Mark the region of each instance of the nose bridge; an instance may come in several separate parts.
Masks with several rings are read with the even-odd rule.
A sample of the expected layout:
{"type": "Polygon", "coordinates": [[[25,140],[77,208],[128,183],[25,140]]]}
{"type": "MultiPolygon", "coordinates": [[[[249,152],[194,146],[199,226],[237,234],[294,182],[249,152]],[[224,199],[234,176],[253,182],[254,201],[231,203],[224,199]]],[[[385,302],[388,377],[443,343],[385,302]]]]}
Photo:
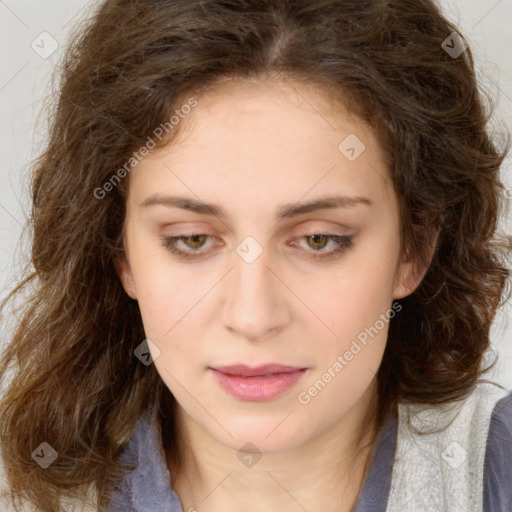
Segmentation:
{"type": "Polygon", "coordinates": [[[233,258],[233,270],[228,278],[228,284],[227,299],[224,305],[223,320],[226,327],[236,331],[248,338],[257,338],[264,337],[267,331],[274,330],[286,320],[285,309],[285,298],[282,294],[282,285],[270,269],[272,264],[269,260],[269,252],[252,237],[247,237],[236,248],[233,258]]]}

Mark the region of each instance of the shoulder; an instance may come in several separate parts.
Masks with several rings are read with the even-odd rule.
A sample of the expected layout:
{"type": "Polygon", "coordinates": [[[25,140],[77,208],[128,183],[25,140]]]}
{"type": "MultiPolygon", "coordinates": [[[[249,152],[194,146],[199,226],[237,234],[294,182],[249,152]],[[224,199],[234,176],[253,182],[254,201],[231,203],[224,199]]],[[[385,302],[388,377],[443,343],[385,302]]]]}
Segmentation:
{"type": "Polygon", "coordinates": [[[125,512],[139,510],[164,511],[182,511],[179,495],[171,488],[170,475],[166,463],[160,423],[156,408],[146,410],[139,420],[134,433],[121,456],[121,461],[125,464],[134,465],[133,469],[128,472],[118,488],[111,494],[108,511],[120,511],[125,512]]]}
{"type": "Polygon", "coordinates": [[[484,507],[483,512],[507,512],[512,511],[512,391],[510,391],[497,402],[493,410],[490,423],[487,439],[484,469],[484,507]]]}
{"type": "Polygon", "coordinates": [[[497,451],[504,442],[510,444],[508,396],[512,392],[495,383],[481,379],[476,384],[470,394],[461,400],[433,405],[399,403],[399,422],[390,496],[390,511],[439,510],[450,511],[511,512],[511,508],[480,508],[485,496],[494,491],[488,484],[484,485],[484,467],[492,468],[486,472],[486,483],[494,482],[494,487],[502,488],[503,499],[494,496],[494,500],[506,499],[505,487],[510,487],[510,466],[506,467],[507,461],[497,459],[489,447],[497,451]]]}
{"type": "Polygon", "coordinates": [[[448,431],[452,435],[457,432],[463,437],[471,438],[476,437],[480,439],[486,438],[494,412],[498,415],[497,421],[507,413],[506,399],[512,391],[494,382],[486,380],[478,380],[470,394],[463,399],[451,402],[432,405],[404,403],[399,404],[399,414],[402,421],[400,426],[402,433],[409,430],[414,434],[423,436],[427,434],[440,435],[448,431]]]}
{"type": "Polygon", "coordinates": [[[501,418],[506,412],[506,400],[512,391],[494,382],[486,380],[478,380],[470,394],[463,399],[455,401],[433,405],[415,404],[400,404],[399,408],[402,418],[407,419],[408,426],[418,433],[422,434],[443,432],[446,428],[453,429],[461,429],[481,436],[484,430],[488,430],[491,419],[495,410],[501,418]]]}

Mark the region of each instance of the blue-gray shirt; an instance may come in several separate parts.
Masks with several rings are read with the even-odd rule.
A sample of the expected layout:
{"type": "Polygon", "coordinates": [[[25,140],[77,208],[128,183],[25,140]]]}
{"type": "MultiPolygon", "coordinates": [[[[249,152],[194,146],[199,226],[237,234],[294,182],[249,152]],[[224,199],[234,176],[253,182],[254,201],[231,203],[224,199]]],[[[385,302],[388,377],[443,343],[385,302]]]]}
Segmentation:
{"type": "MultiPolygon", "coordinates": [[[[160,428],[156,415],[146,411],[137,424],[134,435],[127,445],[121,457],[121,461],[136,464],[136,469],[127,475],[119,489],[113,493],[109,512],[184,512],[178,495],[171,487],[170,476],[167,466],[160,428]]],[[[512,391],[496,403],[492,415],[487,440],[484,473],[483,512],[512,512],[512,391]]],[[[397,420],[391,414],[380,432],[371,456],[369,469],[352,512],[386,512],[392,472],[397,432],[397,420]]]]}

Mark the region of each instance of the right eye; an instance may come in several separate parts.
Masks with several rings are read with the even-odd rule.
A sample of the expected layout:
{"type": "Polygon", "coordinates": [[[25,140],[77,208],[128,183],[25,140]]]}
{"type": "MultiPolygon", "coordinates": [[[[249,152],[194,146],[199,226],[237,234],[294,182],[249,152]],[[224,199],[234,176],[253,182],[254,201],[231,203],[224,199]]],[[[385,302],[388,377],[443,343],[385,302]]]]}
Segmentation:
{"type": "Polygon", "coordinates": [[[199,253],[200,256],[204,251],[198,251],[204,244],[204,239],[213,238],[209,235],[200,233],[192,233],[194,234],[165,237],[161,237],[161,244],[168,249],[174,254],[180,257],[186,258],[195,257],[195,253],[199,253]],[[192,248],[192,251],[182,250],[177,247],[178,243],[183,241],[189,249],[192,248]]]}

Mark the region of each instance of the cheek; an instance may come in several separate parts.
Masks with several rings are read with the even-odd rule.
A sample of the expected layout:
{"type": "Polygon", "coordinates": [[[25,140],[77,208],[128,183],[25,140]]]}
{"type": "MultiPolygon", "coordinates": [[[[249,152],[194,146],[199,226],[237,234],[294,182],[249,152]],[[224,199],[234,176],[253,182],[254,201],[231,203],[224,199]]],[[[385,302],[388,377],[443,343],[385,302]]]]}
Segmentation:
{"type": "MultiPolygon", "coordinates": [[[[394,248],[387,245],[382,245],[382,251],[362,251],[342,265],[334,275],[316,282],[315,291],[307,293],[307,282],[303,281],[302,296],[307,298],[307,306],[317,315],[311,316],[310,326],[314,325],[318,327],[316,337],[321,330],[323,343],[315,345],[315,351],[322,363],[318,369],[322,373],[330,367],[342,356],[342,361],[337,365],[338,373],[332,367],[331,372],[337,375],[337,383],[342,386],[356,384],[365,374],[369,379],[378,371],[386,345],[390,321],[397,313],[393,308],[394,248]]],[[[313,338],[315,334],[313,327],[309,336],[313,338]]],[[[331,388],[337,388],[336,383],[331,388]]]]}
{"type": "Polygon", "coordinates": [[[365,262],[360,257],[354,266],[347,265],[336,275],[331,275],[316,280],[313,288],[309,280],[303,281],[299,284],[297,296],[303,297],[308,308],[313,314],[316,323],[323,328],[324,332],[345,341],[356,336],[364,329],[373,325],[392,305],[393,275],[391,268],[371,261],[365,262]]]}
{"type": "Polygon", "coordinates": [[[191,309],[194,304],[191,304],[192,298],[185,287],[186,283],[179,281],[177,276],[169,275],[163,277],[160,275],[146,275],[147,278],[139,289],[140,290],[138,302],[146,333],[148,337],[152,336],[157,340],[164,342],[169,338],[179,325],[181,320],[187,315],[187,311],[191,309]]]}
{"type": "Polygon", "coordinates": [[[173,268],[165,257],[165,253],[160,254],[158,249],[151,252],[139,245],[138,250],[134,250],[131,265],[133,276],[137,291],[137,298],[147,337],[164,340],[166,334],[185,313],[184,308],[188,302],[186,298],[190,285],[178,271],[177,268],[173,268]]]}

